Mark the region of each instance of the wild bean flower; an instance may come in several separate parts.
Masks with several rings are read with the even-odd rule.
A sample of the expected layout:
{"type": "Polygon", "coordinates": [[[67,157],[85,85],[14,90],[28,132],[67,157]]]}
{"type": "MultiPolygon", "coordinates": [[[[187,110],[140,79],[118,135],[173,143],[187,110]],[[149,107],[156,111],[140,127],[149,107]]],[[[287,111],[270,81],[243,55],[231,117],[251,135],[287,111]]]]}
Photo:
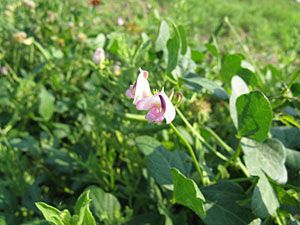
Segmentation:
{"type": "Polygon", "coordinates": [[[97,48],[94,53],[92,58],[95,63],[98,64],[103,64],[103,63],[105,59],[105,52],[103,48],[97,48]]]}
{"type": "Polygon", "coordinates": [[[159,92],[153,95],[151,92],[150,87],[148,80],[148,72],[141,69],[139,69],[140,71],[137,81],[132,85],[130,87],[126,92],[127,96],[134,99],[133,103],[135,104],[138,110],[147,110],[148,112],[145,118],[150,122],[161,123],[165,118],[167,124],[171,123],[174,119],[176,114],[176,110],[168,96],[164,93],[164,88],[159,92]]]}

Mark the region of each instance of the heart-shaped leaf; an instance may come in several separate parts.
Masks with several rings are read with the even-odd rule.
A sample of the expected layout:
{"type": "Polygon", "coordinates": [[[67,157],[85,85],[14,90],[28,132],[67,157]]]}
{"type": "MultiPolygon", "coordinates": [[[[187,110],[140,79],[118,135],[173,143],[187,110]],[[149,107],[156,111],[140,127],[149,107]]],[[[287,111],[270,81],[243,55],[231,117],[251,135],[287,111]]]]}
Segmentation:
{"type": "Polygon", "coordinates": [[[281,142],[275,139],[268,139],[263,143],[258,142],[247,138],[242,138],[242,147],[244,154],[244,158],[246,166],[249,171],[251,175],[258,176],[262,173],[260,172],[263,171],[271,178],[276,181],[280,183],[287,183],[287,171],[284,164],[285,163],[286,155],[284,147],[281,142]]]}
{"type": "Polygon", "coordinates": [[[193,180],[186,177],[178,170],[174,168],[172,170],[172,177],[174,188],[173,192],[173,196],[174,202],[185,206],[189,208],[195,212],[200,218],[204,218],[205,216],[205,210],[204,205],[205,199],[203,195],[199,189],[197,185],[193,180]]]}
{"type": "Polygon", "coordinates": [[[269,130],[271,125],[272,117],[272,108],[269,101],[264,94],[258,91],[254,91],[247,94],[242,95],[237,98],[236,105],[238,120],[238,132],[240,136],[245,137],[249,137],[258,141],[262,141],[266,139],[269,130]]]}

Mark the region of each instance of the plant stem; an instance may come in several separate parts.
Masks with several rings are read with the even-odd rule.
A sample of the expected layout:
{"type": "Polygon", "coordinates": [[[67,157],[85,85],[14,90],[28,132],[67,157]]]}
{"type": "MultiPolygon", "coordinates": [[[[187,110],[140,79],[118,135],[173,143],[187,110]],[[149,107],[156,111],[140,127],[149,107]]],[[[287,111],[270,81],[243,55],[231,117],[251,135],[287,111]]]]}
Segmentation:
{"type": "Polygon", "coordinates": [[[219,142],[219,143],[228,153],[233,154],[234,154],[234,150],[221,139],[213,130],[208,127],[204,127],[205,130],[214,138],[215,138],[216,141],[219,142]]]}
{"type": "Polygon", "coordinates": [[[203,172],[201,168],[200,167],[199,163],[191,146],[188,142],[179,131],[173,124],[174,123],[170,123],[171,128],[173,129],[176,134],[183,142],[186,146],[188,150],[190,155],[192,158],[194,164],[199,174],[200,180],[203,184],[203,172]]]}
{"type": "Polygon", "coordinates": [[[284,223],[282,222],[280,217],[278,211],[276,211],[275,218],[278,225],[284,225],[284,223]]]}
{"type": "Polygon", "coordinates": [[[195,136],[197,138],[209,149],[217,156],[221,159],[227,162],[228,158],[214,149],[211,145],[207,143],[204,139],[194,128],[187,120],[180,110],[177,107],[176,109],[177,113],[186,125],[191,131],[195,136]]]}
{"type": "Polygon", "coordinates": [[[230,22],[227,16],[224,20],[236,38],[241,48],[247,56],[250,62],[254,67],[256,71],[258,76],[257,77],[260,84],[263,88],[263,76],[260,70],[257,66],[252,56],[249,51],[248,47],[245,45],[243,43],[240,37],[234,27],[230,22]]]}
{"type": "Polygon", "coordinates": [[[128,119],[133,120],[146,122],[147,120],[146,121],[145,116],[137,114],[125,113],[125,118],[128,119]]]}

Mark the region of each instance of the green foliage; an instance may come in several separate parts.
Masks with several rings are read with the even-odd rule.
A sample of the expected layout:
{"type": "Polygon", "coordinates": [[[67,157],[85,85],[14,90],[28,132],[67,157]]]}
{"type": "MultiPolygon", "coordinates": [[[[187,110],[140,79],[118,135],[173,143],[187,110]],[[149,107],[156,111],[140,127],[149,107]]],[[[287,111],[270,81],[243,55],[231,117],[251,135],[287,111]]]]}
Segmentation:
{"type": "Polygon", "coordinates": [[[96,225],[95,219],[94,218],[89,208],[89,204],[90,200],[89,195],[89,191],[86,191],[80,195],[76,203],[75,208],[75,213],[72,217],[68,210],[65,210],[61,211],[52,206],[49,205],[45,203],[41,202],[36,203],[37,208],[41,211],[44,217],[50,224],[57,225],[96,225]]]}
{"type": "Polygon", "coordinates": [[[157,183],[161,185],[172,185],[171,168],[175,167],[180,171],[185,174],[189,174],[191,171],[191,160],[188,155],[184,152],[180,151],[171,151],[173,152],[168,151],[163,148],[156,148],[151,154],[147,156],[147,166],[149,173],[149,175],[154,177],[157,183]]]}
{"type": "Polygon", "coordinates": [[[253,219],[253,215],[247,206],[242,203],[248,199],[242,187],[236,184],[229,182],[220,182],[214,185],[208,186],[202,189],[204,195],[207,202],[205,205],[206,211],[206,216],[204,220],[206,224],[210,225],[225,224],[247,224],[253,219]]]}
{"type": "Polygon", "coordinates": [[[191,179],[186,178],[179,170],[173,168],[172,171],[172,178],[174,186],[173,195],[173,199],[175,203],[181,204],[193,210],[199,217],[204,218],[206,213],[205,212],[204,205],[205,199],[203,195],[197,186],[197,184],[191,179]]]}
{"type": "Polygon", "coordinates": [[[266,218],[275,214],[276,211],[279,206],[279,202],[273,189],[266,176],[262,173],[259,176],[259,180],[255,188],[254,189],[251,201],[251,207],[254,213],[261,218],[266,218]]]}
{"type": "Polygon", "coordinates": [[[222,61],[222,65],[221,70],[220,72],[223,79],[228,83],[230,82],[232,77],[235,75],[237,75],[241,68],[241,63],[242,59],[241,55],[234,54],[236,55],[225,55],[222,61]]]}
{"type": "Polygon", "coordinates": [[[299,57],[300,5],[293,0],[231,1],[214,0],[164,1],[98,1],[84,1],[1,0],[0,8],[0,224],[43,225],[47,224],[72,225],[143,225],[147,224],[172,225],[205,224],[209,225],[230,224],[275,224],[286,225],[299,223],[300,188],[300,148],[299,57]],[[152,94],[162,86],[176,108],[176,117],[172,124],[151,124],[145,118],[146,112],[138,110],[124,92],[135,82],[139,67],[148,71],[152,94]],[[106,57],[99,63],[92,58],[97,48],[103,48],[106,57]]]}
{"type": "Polygon", "coordinates": [[[245,153],[244,157],[246,165],[251,175],[255,175],[259,176],[262,171],[267,174],[270,178],[279,182],[280,183],[285,183],[287,180],[287,171],[284,164],[286,159],[286,151],[282,143],[275,139],[267,139],[264,143],[260,143],[250,139],[244,138],[242,140],[242,148],[244,153],[245,153]]]}
{"type": "Polygon", "coordinates": [[[40,102],[39,107],[39,112],[42,117],[46,120],[52,119],[51,118],[55,110],[54,99],[54,98],[48,91],[43,88],[42,89],[39,95],[40,102]]]}
{"type": "Polygon", "coordinates": [[[272,109],[270,104],[267,98],[261,92],[255,91],[248,94],[241,95],[241,96],[237,98],[236,105],[238,121],[238,132],[240,136],[253,138],[258,141],[262,141],[266,139],[268,133],[271,125],[272,119],[272,109]]]}
{"type": "Polygon", "coordinates": [[[91,205],[91,207],[96,216],[99,220],[104,222],[106,224],[120,224],[121,216],[121,208],[120,204],[118,200],[115,196],[110,193],[105,192],[100,188],[92,186],[88,188],[92,200],[91,205]]]}

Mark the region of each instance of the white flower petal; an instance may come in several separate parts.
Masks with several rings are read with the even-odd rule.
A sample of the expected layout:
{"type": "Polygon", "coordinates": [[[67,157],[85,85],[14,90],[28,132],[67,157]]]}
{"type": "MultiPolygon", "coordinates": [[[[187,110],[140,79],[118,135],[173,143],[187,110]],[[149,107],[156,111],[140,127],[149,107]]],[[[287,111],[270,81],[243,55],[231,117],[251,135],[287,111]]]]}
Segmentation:
{"type": "Polygon", "coordinates": [[[159,94],[162,98],[164,102],[163,104],[162,102],[162,106],[164,109],[165,110],[164,117],[166,119],[166,123],[168,124],[172,122],[174,119],[176,115],[176,111],[174,106],[171,101],[165,93],[163,88],[162,90],[159,94]],[[164,104],[166,105],[163,105],[164,104]]]}
{"type": "Polygon", "coordinates": [[[161,102],[159,97],[157,94],[153,96],[140,99],[136,104],[136,108],[139,110],[149,110],[153,107],[156,106],[160,108],[161,106],[161,102]]]}
{"type": "Polygon", "coordinates": [[[135,104],[140,100],[147,97],[152,96],[149,83],[147,79],[148,77],[148,72],[144,70],[140,69],[139,69],[140,71],[136,84],[135,94],[133,103],[135,104]]]}

